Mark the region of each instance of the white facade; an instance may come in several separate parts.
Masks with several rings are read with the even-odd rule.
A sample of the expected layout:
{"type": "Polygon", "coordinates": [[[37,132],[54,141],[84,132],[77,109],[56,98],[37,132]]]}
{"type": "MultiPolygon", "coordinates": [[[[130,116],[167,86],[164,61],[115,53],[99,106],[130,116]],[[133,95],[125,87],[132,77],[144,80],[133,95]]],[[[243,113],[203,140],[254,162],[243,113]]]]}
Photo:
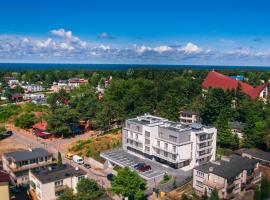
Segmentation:
{"type": "Polygon", "coordinates": [[[150,159],[154,159],[175,168],[181,168],[186,166],[190,168],[205,162],[215,160],[216,150],[216,138],[217,132],[216,128],[203,126],[200,124],[185,125],[180,123],[170,121],[166,119],[146,114],[143,116],[127,120],[124,129],[123,127],[122,141],[124,149],[146,157],[150,159]]]}
{"type": "Polygon", "coordinates": [[[23,85],[22,87],[25,91],[26,92],[30,92],[28,93],[35,92],[40,92],[44,90],[42,86],[41,85],[37,85],[33,84],[31,85],[23,85]]]}
{"type": "MultiPolygon", "coordinates": [[[[70,176],[65,175],[61,177],[59,177],[60,179],[55,178],[51,181],[45,182],[41,180],[40,179],[37,174],[36,176],[31,170],[29,173],[30,189],[35,193],[36,197],[40,200],[53,200],[57,198],[64,190],[68,188],[72,189],[74,193],[77,193],[76,187],[79,181],[84,178],[87,178],[87,175],[85,173],[78,176],[78,174],[68,173],[70,176]]],[[[56,176],[52,170],[51,175],[49,172],[48,176],[56,176]]],[[[73,169],[71,170],[75,170],[77,169],[73,169]]]]}
{"type": "Polygon", "coordinates": [[[179,118],[181,123],[187,124],[198,123],[200,122],[198,121],[200,121],[198,116],[197,113],[196,113],[192,111],[182,111],[180,112],[180,116],[179,118]]]}

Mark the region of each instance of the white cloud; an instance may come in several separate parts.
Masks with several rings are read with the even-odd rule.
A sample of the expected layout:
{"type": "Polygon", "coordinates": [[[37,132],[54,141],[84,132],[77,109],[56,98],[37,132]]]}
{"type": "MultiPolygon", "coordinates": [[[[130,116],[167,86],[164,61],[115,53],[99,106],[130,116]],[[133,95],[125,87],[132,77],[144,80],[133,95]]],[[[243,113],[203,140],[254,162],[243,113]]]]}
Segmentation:
{"type": "Polygon", "coordinates": [[[106,32],[104,32],[100,33],[97,37],[97,38],[102,39],[114,39],[116,38],[112,36],[106,32]]]}
{"type": "Polygon", "coordinates": [[[108,45],[103,41],[100,43],[95,41],[95,45],[90,42],[81,40],[79,37],[73,35],[72,31],[67,31],[63,29],[51,30],[51,33],[58,37],[39,38],[28,36],[6,35],[0,35],[0,61],[11,60],[18,60],[22,61],[26,60],[45,61],[47,62],[56,60],[65,62],[72,61],[97,62],[132,63],[166,63],[191,64],[220,63],[224,64],[235,62],[239,63],[239,61],[249,63],[253,62],[262,63],[270,63],[270,50],[265,50],[255,51],[251,48],[242,48],[227,50],[223,50],[207,49],[190,42],[182,46],[176,45],[156,45],[136,44],[128,46],[113,44],[108,45]]]}
{"type": "Polygon", "coordinates": [[[153,48],[153,50],[159,53],[168,52],[166,51],[170,51],[173,49],[170,47],[165,45],[161,45],[163,46],[160,46],[153,48]]]}
{"type": "Polygon", "coordinates": [[[182,48],[179,50],[182,50],[186,53],[196,53],[201,51],[203,49],[200,48],[196,45],[190,42],[188,43],[182,48]]]}
{"type": "Polygon", "coordinates": [[[49,32],[53,35],[63,38],[72,39],[73,37],[73,36],[71,31],[65,31],[65,29],[61,28],[59,29],[52,30],[49,32]]]}

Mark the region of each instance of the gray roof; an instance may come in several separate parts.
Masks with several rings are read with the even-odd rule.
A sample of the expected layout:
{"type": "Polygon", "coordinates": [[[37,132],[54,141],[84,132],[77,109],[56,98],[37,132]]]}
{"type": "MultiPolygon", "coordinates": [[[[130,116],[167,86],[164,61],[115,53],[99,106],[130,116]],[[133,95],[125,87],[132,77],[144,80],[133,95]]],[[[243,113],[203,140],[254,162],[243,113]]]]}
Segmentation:
{"type": "Polygon", "coordinates": [[[235,177],[240,174],[243,170],[250,170],[255,168],[255,165],[259,162],[255,160],[243,157],[237,155],[233,155],[229,157],[230,161],[220,160],[220,164],[213,162],[209,162],[205,164],[199,166],[195,168],[196,170],[201,171],[205,173],[212,173],[217,175],[226,179],[231,179],[235,177]],[[211,169],[210,171],[208,170],[211,169]]]}
{"type": "Polygon", "coordinates": [[[86,172],[80,169],[77,170],[73,167],[69,165],[65,164],[61,165],[63,166],[56,166],[49,168],[43,169],[39,169],[33,170],[31,171],[34,176],[42,183],[47,183],[54,182],[58,180],[64,179],[70,177],[77,177],[81,176],[86,175],[86,172]]]}
{"type": "Polygon", "coordinates": [[[18,162],[26,160],[34,159],[36,158],[48,156],[52,156],[53,155],[46,150],[42,148],[35,148],[31,150],[33,151],[28,150],[18,151],[6,153],[4,153],[4,156],[8,158],[8,159],[12,159],[14,162],[18,162]]]}
{"type": "Polygon", "coordinates": [[[233,129],[238,129],[242,130],[244,127],[245,125],[246,124],[241,122],[235,121],[231,122],[229,122],[229,126],[233,129]]]}
{"type": "Polygon", "coordinates": [[[263,150],[255,149],[246,149],[242,150],[242,153],[248,154],[252,156],[254,158],[259,160],[263,160],[268,161],[270,162],[270,153],[262,151],[263,150]]]}

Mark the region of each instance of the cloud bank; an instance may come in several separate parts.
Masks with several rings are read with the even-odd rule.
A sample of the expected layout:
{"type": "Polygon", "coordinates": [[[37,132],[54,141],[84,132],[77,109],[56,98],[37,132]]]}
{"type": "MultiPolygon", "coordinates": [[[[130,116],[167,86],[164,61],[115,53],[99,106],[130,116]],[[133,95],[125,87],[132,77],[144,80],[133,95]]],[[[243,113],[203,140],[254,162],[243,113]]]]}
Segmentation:
{"type": "MultiPolygon", "coordinates": [[[[241,48],[224,51],[206,48],[198,45],[191,41],[181,45],[169,45],[165,44],[159,45],[147,45],[129,44],[123,47],[123,45],[110,45],[103,42],[105,41],[85,41],[72,33],[72,31],[61,28],[59,29],[51,30],[49,36],[45,38],[37,38],[30,36],[4,35],[0,35],[0,62],[24,61],[43,62],[74,62],[97,63],[145,63],[154,64],[158,63],[163,64],[165,63],[170,64],[241,64],[245,65],[254,64],[260,65],[269,63],[270,59],[270,51],[260,51],[254,52],[249,49],[241,48]]],[[[110,35],[104,32],[98,36],[103,39],[112,39],[110,35]]]]}

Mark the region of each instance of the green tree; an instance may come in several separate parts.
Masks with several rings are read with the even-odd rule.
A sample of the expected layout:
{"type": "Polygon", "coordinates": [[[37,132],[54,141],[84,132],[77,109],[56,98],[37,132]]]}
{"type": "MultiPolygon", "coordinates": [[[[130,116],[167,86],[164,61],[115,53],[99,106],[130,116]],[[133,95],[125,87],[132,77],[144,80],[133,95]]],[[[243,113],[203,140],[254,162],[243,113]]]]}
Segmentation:
{"type": "Polygon", "coordinates": [[[238,141],[234,136],[228,124],[227,118],[228,119],[227,115],[223,112],[222,111],[219,115],[215,124],[218,132],[218,143],[220,147],[225,148],[237,148],[238,146],[238,141]]]}
{"type": "Polygon", "coordinates": [[[89,179],[81,179],[77,185],[77,200],[92,200],[96,199],[101,196],[103,195],[104,191],[100,188],[96,182],[96,181],[89,179]]]}
{"type": "Polygon", "coordinates": [[[218,192],[217,189],[214,189],[212,192],[210,197],[209,200],[219,200],[218,192]]]}
{"type": "Polygon", "coordinates": [[[181,197],[181,200],[192,200],[185,194],[184,193],[181,197]]]}
{"type": "Polygon", "coordinates": [[[64,106],[56,108],[53,112],[51,112],[48,116],[48,121],[47,119],[48,124],[47,128],[49,132],[59,137],[63,136],[64,137],[68,137],[72,135],[73,133],[72,126],[78,126],[79,123],[78,114],[75,109],[71,109],[65,106],[64,106]]]}
{"type": "Polygon", "coordinates": [[[57,199],[58,200],[76,200],[76,198],[73,193],[73,190],[71,189],[67,189],[62,193],[61,193],[57,199]]]}
{"type": "Polygon", "coordinates": [[[60,152],[58,152],[57,165],[60,166],[62,165],[62,156],[60,152]]]}
{"type": "Polygon", "coordinates": [[[261,199],[263,200],[267,199],[270,195],[270,185],[269,181],[265,178],[263,178],[261,182],[261,188],[260,186],[261,195],[261,199]]]}
{"type": "Polygon", "coordinates": [[[260,188],[258,187],[256,187],[254,191],[254,196],[253,200],[261,200],[261,195],[260,188]]]}
{"type": "Polygon", "coordinates": [[[134,171],[132,171],[128,168],[126,167],[124,168],[119,170],[117,176],[115,176],[111,183],[111,188],[110,186],[109,191],[115,194],[121,195],[128,198],[138,200],[136,199],[141,199],[144,195],[144,193],[146,190],[147,189],[145,181],[134,171]]]}
{"type": "Polygon", "coordinates": [[[16,127],[25,128],[31,128],[34,123],[38,121],[37,120],[34,114],[28,113],[27,114],[23,114],[15,119],[15,123],[14,123],[16,127]]]}
{"type": "Polygon", "coordinates": [[[207,190],[205,189],[204,193],[201,198],[201,200],[208,200],[207,190]]]}

